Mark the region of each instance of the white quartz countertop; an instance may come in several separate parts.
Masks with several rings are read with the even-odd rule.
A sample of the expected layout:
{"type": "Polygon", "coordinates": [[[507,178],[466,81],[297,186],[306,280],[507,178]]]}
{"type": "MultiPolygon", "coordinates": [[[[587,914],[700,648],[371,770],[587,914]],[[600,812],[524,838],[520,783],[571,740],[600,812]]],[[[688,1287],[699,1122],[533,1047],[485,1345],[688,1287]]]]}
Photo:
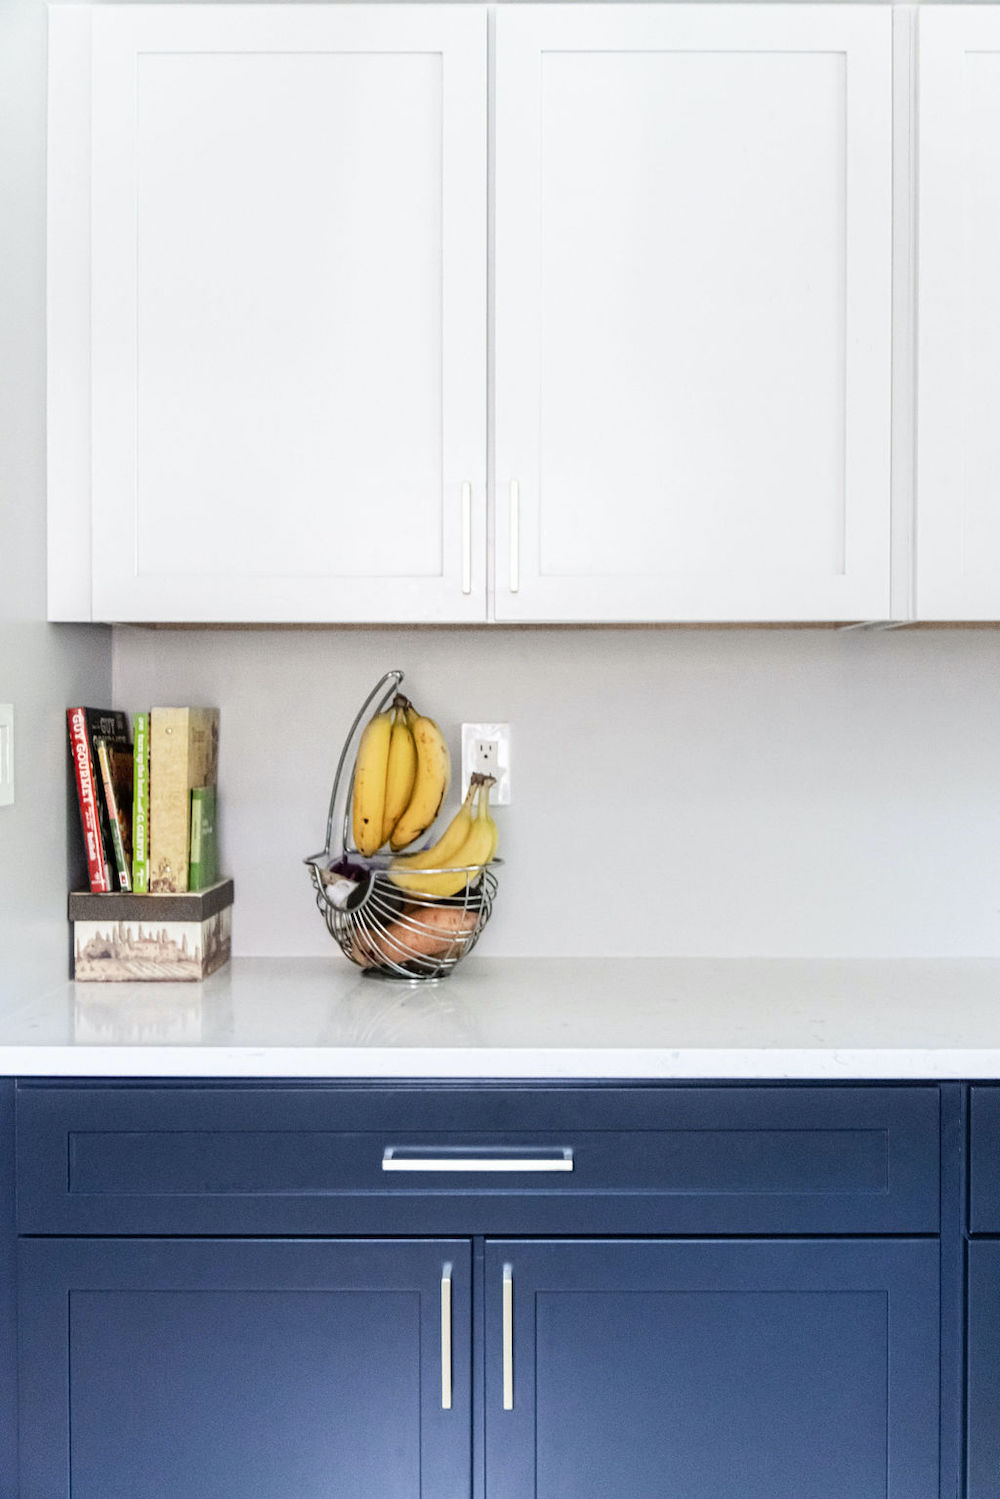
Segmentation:
{"type": "Polygon", "coordinates": [[[204,983],[62,983],[6,993],[0,1012],[0,1074],[16,1076],[398,1078],[952,1079],[1000,1078],[1000,959],[865,960],[471,958],[439,985],[407,985],[365,977],[334,953],[329,959],[237,959],[204,983]]]}

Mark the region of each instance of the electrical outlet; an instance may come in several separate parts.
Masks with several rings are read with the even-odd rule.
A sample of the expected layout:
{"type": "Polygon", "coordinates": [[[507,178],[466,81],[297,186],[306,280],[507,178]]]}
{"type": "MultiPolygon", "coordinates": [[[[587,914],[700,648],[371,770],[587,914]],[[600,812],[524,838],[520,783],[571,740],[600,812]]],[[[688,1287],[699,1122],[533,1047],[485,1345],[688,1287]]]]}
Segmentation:
{"type": "Polygon", "coordinates": [[[491,806],[509,805],[511,800],[510,781],[510,724],[468,724],[462,723],[462,796],[466,795],[472,773],[479,772],[495,776],[496,783],[490,794],[491,806]]]}
{"type": "Polygon", "coordinates": [[[483,738],[475,741],[473,748],[473,769],[480,773],[496,777],[498,768],[497,753],[497,740],[492,738],[483,738]]]}

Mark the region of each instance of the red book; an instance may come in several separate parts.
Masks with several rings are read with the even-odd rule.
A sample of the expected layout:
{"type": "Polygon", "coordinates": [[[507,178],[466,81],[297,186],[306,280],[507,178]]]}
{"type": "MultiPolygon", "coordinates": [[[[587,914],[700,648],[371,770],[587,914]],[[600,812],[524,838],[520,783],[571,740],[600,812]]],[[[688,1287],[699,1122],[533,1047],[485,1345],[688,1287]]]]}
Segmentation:
{"type": "Polygon", "coordinates": [[[108,893],[112,888],[110,871],[105,858],[99,825],[95,771],[85,709],[79,707],[67,709],[71,752],[74,765],[84,841],[87,859],[90,888],[93,893],[108,893]]]}

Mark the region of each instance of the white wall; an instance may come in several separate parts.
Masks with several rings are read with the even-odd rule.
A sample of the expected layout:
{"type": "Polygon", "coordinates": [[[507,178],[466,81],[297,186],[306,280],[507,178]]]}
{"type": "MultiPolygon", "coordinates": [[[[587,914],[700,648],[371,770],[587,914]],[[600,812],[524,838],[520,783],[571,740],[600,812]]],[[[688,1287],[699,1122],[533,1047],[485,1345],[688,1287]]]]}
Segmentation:
{"type": "Polygon", "coordinates": [[[383,670],[398,665],[417,704],[447,727],[455,754],[460,720],[508,720],[512,723],[514,804],[498,813],[504,867],[495,915],[480,947],[483,954],[898,955],[1000,955],[1000,631],[947,629],[867,633],[815,630],[506,630],[156,631],[118,628],[113,639],[115,704],[132,710],[159,702],[217,703],[222,709],[221,814],[224,861],[237,880],[235,944],[241,954],[332,953],[301,859],[322,846],[332,770],[355,709],[383,670]]]}
{"type": "Polygon", "coordinates": [[[35,0],[0,0],[0,701],[15,704],[15,805],[0,808],[0,1000],[16,999],[19,990],[49,978],[66,978],[68,957],[67,886],[79,869],[79,833],[67,791],[66,706],[74,702],[106,703],[110,695],[110,639],[108,630],[45,625],[45,610],[45,233],[45,6],[35,0]]]}

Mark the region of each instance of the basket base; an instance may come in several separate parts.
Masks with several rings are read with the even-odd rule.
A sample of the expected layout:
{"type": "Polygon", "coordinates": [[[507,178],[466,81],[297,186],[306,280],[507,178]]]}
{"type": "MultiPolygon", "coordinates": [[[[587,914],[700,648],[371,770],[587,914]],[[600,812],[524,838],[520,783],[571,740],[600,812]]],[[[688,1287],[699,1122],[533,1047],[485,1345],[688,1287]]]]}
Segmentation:
{"type": "Polygon", "coordinates": [[[424,977],[410,974],[395,973],[387,970],[372,967],[362,970],[362,977],[366,980],[389,983],[403,987],[423,988],[439,984],[450,975],[451,969],[443,973],[424,977]]]}

